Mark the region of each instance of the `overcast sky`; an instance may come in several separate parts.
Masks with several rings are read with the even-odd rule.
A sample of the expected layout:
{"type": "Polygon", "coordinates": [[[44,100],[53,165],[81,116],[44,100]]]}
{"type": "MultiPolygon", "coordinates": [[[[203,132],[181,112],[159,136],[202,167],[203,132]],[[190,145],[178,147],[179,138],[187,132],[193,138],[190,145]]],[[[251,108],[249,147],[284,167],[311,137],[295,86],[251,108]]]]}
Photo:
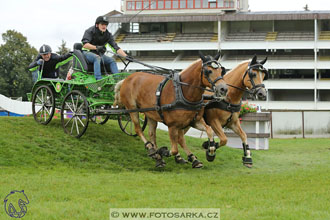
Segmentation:
{"type": "MultiPolygon", "coordinates": [[[[74,42],[80,42],[85,29],[93,25],[97,16],[105,14],[115,9],[119,11],[121,2],[120,0],[95,0],[91,1],[79,0],[1,0],[0,17],[0,32],[1,34],[10,29],[16,30],[26,36],[30,44],[38,49],[44,43],[48,44],[52,47],[53,51],[57,51],[57,47],[60,46],[62,39],[67,42],[67,46],[71,48],[74,42]]],[[[311,10],[330,10],[330,0],[249,0],[250,11],[283,11],[302,10],[307,3],[311,10]]],[[[0,44],[3,43],[1,37],[0,44]]]]}

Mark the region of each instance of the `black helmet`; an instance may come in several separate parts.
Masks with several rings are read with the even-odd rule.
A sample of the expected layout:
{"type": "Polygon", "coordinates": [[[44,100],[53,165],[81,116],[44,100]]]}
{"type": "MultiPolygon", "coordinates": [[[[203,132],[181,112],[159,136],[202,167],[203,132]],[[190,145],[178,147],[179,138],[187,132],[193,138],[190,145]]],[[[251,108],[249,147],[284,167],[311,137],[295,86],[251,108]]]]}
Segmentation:
{"type": "Polygon", "coordinates": [[[101,16],[97,17],[97,18],[95,22],[95,24],[103,23],[108,25],[109,22],[107,20],[105,16],[101,16]]]}
{"type": "Polygon", "coordinates": [[[45,44],[41,46],[39,50],[39,53],[42,54],[47,54],[52,52],[51,47],[48,45],[45,44]]]}

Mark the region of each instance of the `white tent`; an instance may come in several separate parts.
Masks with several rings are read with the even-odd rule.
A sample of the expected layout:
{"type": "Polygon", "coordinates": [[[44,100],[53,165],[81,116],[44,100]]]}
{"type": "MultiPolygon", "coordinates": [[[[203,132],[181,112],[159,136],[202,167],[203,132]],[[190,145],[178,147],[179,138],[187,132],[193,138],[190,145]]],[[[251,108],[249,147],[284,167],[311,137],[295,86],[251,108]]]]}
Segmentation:
{"type": "Polygon", "coordinates": [[[27,115],[32,114],[32,104],[31,102],[27,102],[21,101],[13,100],[5,96],[0,94],[0,108],[1,108],[9,112],[23,115],[27,115]]]}

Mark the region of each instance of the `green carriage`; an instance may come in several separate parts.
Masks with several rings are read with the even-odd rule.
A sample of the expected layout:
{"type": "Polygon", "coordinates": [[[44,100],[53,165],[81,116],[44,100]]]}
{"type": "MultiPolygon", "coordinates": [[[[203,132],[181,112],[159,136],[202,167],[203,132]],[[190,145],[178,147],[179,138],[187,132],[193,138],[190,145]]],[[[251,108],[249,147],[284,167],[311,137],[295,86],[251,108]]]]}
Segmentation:
{"type": "MultiPolygon", "coordinates": [[[[43,78],[41,78],[42,72],[39,73],[37,82],[33,86],[31,94],[28,94],[32,102],[32,110],[34,118],[38,123],[47,125],[52,119],[57,108],[60,113],[62,126],[65,132],[77,138],[82,136],[85,132],[90,121],[100,124],[104,124],[109,119],[110,115],[117,115],[119,125],[122,131],[129,135],[135,135],[129,115],[125,109],[119,109],[113,105],[115,95],[114,90],[116,83],[127,77],[130,73],[124,72],[113,74],[106,74],[111,72],[103,64],[101,69],[104,76],[101,80],[96,80],[93,71],[93,66],[87,63],[81,49],[81,44],[75,44],[73,54],[73,72],[71,76],[71,80],[43,78]]],[[[141,114],[141,125],[144,130],[146,126],[146,121],[141,114]]],[[[128,64],[123,61],[127,67],[128,64]]]]}

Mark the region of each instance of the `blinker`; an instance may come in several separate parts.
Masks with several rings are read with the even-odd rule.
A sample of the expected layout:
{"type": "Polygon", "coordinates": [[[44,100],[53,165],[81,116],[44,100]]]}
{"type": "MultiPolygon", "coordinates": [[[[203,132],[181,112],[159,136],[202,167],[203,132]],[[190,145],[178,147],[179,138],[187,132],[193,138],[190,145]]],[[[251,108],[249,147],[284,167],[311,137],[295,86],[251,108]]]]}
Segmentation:
{"type": "Polygon", "coordinates": [[[218,69],[219,68],[219,64],[215,62],[212,62],[210,66],[215,69],[218,69]]]}

